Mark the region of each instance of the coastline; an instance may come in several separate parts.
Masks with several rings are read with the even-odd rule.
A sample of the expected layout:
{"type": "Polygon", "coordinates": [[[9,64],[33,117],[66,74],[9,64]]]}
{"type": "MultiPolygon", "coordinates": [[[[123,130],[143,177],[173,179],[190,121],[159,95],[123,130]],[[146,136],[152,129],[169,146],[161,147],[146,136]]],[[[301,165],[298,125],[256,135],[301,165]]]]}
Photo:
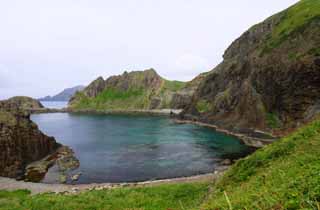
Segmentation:
{"type": "Polygon", "coordinates": [[[9,191],[20,190],[25,189],[31,191],[32,194],[51,193],[61,194],[68,193],[79,193],[84,191],[97,190],[108,190],[116,188],[129,187],[146,187],[155,186],[163,184],[185,183],[200,182],[212,182],[220,177],[230,166],[226,166],[219,169],[212,173],[210,173],[185,177],[172,178],[164,179],[135,182],[111,183],[102,183],[80,184],[58,184],[36,183],[32,182],[18,181],[12,178],[0,177],[0,190],[5,190],[9,191]]]}
{"type": "Polygon", "coordinates": [[[39,109],[29,109],[28,111],[32,114],[52,113],[79,113],[98,114],[147,114],[166,115],[170,115],[174,114],[177,115],[181,113],[183,109],[155,109],[149,110],[145,109],[129,110],[120,110],[122,109],[116,110],[92,110],[90,109],[76,110],[69,108],[55,109],[57,108],[41,108],[39,109]]]}
{"type": "MultiPolygon", "coordinates": [[[[173,116],[177,116],[184,110],[180,109],[158,109],[146,110],[148,109],[140,110],[90,110],[92,109],[75,110],[71,108],[64,108],[60,109],[50,108],[43,108],[39,109],[33,109],[27,110],[32,114],[55,113],[69,113],[78,114],[76,113],[83,114],[137,114],[158,115],[173,116]]],[[[277,138],[265,133],[261,131],[255,130],[251,133],[267,135],[271,138],[264,138],[251,136],[243,133],[234,132],[226,129],[221,128],[213,124],[205,123],[195,120],[183,120],[173,117],[172,119],[175,123],[182,124],[195,124],[200,126],[207,127],[213,129],[218,132],[231,136],[235,137],[239,140],[246,145],[251,147],[260,148],[273,142],[277,140],[277,138]]]]}
{"type": "MultiPolygon", "coordinates": [[[[241,141],[243,143],[248,146],[258,148],[264,147],[266,145],[270,144],[278,139],[274,138],[259,138],[250,136],[245,134],[233,132],[229,130],[220,128],[218,126],[211,124],[200,122],[199,121],[187,120],[173,119],[175,123],[184,124],[193,124],[201,126],[206,127],[213,129],[218,132],[231,136],[235,137],[241,141]]],[[[261,131],[257,131],[255,132],[264,133],[261,131]]]]}

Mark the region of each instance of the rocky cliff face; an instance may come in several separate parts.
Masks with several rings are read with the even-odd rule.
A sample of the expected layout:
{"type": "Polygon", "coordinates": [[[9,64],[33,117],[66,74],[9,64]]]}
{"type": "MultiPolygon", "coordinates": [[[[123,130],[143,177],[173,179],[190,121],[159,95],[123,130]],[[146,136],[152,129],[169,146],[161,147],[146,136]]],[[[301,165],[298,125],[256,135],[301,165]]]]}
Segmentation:
{"type": "Polygon", "coordinates": [[[159,76],[154,69],[150,69],[143,71],[126,72],[118,76],[112,76],[105,80],[101,76],[95,80],[81,92],[77,94],[70,100],[69,105],[71,108],[78,109],[92,109],[96,110],[105,109],[121,109],[125,110],[142,109],[150,109],[173,108],[179,109],[184,107],[186,103],[190,103],[191,97],[195,89],[192,82],[188,87],[185,83],[177,81],[168,81],[159,76]]]}
{"type": "MultiPolygon", "coordinates": [[[[16,178],[23,175],[26,165],[32,162],[40,159],[55,151],[55,150],[61,146],[54,139],[43,134],[34,123],[30,120],[28,112],[20,108],[23,107],[30,108],[30,106],[25,104],[24,105],[20,104],[21,101],[14,99],[4,101],[0,101],[0,176],[16,178]],[[15,100],[18,103],[14,103],[15,100]]],[[[33,103],[32,108],[38,108],[39,104],[35,107],[33,103]]]]}
{"type": "Polygon", "coordinates": [[[249,29],[226,50],[223,62],[205,76],[194,95],[192,101],[183,113],[182,118],[195,118],[201,121],[212,123],[233,130],[240,130],[244,128],[250,128],[268,131],[293,128],[310,119],[320,111],[320,1],[304,0],[290,8],[269,18],[265,21],[249,29]]]}

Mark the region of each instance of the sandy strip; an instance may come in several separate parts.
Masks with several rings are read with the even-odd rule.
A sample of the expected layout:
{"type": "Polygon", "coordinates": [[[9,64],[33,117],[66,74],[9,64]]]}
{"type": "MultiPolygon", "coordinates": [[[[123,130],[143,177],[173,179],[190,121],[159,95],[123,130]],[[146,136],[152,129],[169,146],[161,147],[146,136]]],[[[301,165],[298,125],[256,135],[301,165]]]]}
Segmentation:
{"type": "Polygon", "coordinates": [[[25,189],[30,190],[32,194],[47,193],[51,192],[54,193],[76,193],[89,190],[98,190],[118,188],[125,187],[134,187],[151,186],[155,186],[163,184],[178,183],[206,182],[211,182],[220,176],[224,172],[217,172],[213,173],[188,177],[158,180],[141,182],[131,183],[108,183],[94,184],[96,183],[90,184],[78,184],[74,185],[66,184],[55,184],[35,183],[22,181],[18,181],[10,178],[0,177],[0,190],[6,190],[11,191],[21,189],[25,189]]]}

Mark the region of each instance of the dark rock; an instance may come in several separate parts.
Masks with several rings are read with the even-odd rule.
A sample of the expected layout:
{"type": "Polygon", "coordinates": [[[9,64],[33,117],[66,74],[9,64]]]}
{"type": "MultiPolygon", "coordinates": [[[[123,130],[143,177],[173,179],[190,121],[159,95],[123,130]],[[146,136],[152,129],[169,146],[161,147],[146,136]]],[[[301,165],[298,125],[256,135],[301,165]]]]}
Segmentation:
{"type": "MultiPolygon", "coordinates": [[[[53,137],[49,137],[43,134],[34,123],[30,120],[29,113],[25,110],[20,108],[28,108],[40,105],[31,103],[27,98],[27,104],[21,104],[21,98],[15,98],[7,101],[0,101],[0,176],[2,176],[14,178],[23,176],[26,166],[32,162],[39,160],[52,153],[61,146],[53,137]]],[[[36,173],[34,176],[38,176],[36,173]]]]}
{"type": "Polygon", "coordinates": [[[277,46],[272,49],[267,48],[266,44],[272,36],[273,30],[283,19],[284,12],[273,16],[262,23],[256,25],[246,32],[225,51],[223,62],[205,76],[200,83],[192,99],[191,103],[187,105],[182,115],[193,116],[199,120],[216,125],[223,128],[233,130],[239,130],[246,128],[256,129],[268,132],[278,129],[289,130],[309,121],[319,113],[320,72],[319,57],[309,53],[320,45],[320,18],[315,18],[304,24],[302,30],[292,32],[277,46]],[[295,51],[298,56],[292,58],[288,55],[295,51]]]}

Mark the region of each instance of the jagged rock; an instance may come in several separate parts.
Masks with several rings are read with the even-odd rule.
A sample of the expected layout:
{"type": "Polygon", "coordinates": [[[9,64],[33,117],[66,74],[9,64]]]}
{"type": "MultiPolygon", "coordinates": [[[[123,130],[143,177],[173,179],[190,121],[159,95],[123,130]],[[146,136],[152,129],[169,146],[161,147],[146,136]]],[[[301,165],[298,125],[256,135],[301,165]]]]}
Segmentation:
{"type": "MultiPolygon", "coordinates": [[[[269,132],[279,129],[284,130],[294,128],[310,120],[320,112],[319,100],[320,84],[320,68],[318,64],[320,40],[320,17],[316,16],[305,20],[300,26],[293,30],[289,30],[279,34],[280,38],[274,37],[285,20],[290,23],[290,16],[286,16],[288,11],[286,10],[251,28],[235,41],[231,45],[224,54],[222,63],[208,73],[200,83],[190,103],[180,117],[186,119],[190,116],[200,121],[217,125],[224,128],[237,131],[246,128],[258,129],[269,132]]],[[[300,2],[305,5],[305,0],[300,2]]]]}
{"type": "Polygon", "coordinates": [[[76,158],[72,149],[66,146],[62,146],[55,151],[55,152],[40,160],[32,163],[30,164],[26,167],[25,178],[26,181],[38,182],[42,180],[48,172],[48,171],[49,168],[56,165],[58,169],[58,170],[53,172],[49,172],[50,173],[55,174],[52,176],[56,176],[60,177],[58,178],[61,183],[65,183],[67,181],[68,175],[69,172],[79,167],[80,164],[78,159],[76,158]],[[61,180],[65,180],[66,181],[61,182],[61,180]]]}
{"type": "Polygon", "coordinates": [[[43,134],[31,120],[28,112],[21,108],[32,108],[40,106],[37,102],[34,105],[34,101],[29,99],[18,97],[20,98],[14,98],[7,101],[0,101],[0,176],[15,178],[23,176],[26,166],[30,163],[41,159],[57,150],[61,145],[55,141],[54,137],[49,137],[43,134]],[[26,100],[27,104],[21,102],[26,100]]]}
{"type": "Polygon", "coordinates": [[[147,110],[152,109],[180,109],[186,106],[186,103],[190,102],[191,97],[195,90],[199,80],[198,78],[187,83],[176,81],[169,81],[164,79],[160,76],[157,73],[154,69],[147,69],[149,70],[141,71],[125,72],[121,75],[116,76],[112,76],[105,80],[101,77],[100,77],[94,81],[81,92],[77,93],[69,102],[69,107],[76,110],[82,109],[107,110],[117,109],[126,110],[139,110],[143,109],[147,110]]]}

